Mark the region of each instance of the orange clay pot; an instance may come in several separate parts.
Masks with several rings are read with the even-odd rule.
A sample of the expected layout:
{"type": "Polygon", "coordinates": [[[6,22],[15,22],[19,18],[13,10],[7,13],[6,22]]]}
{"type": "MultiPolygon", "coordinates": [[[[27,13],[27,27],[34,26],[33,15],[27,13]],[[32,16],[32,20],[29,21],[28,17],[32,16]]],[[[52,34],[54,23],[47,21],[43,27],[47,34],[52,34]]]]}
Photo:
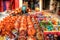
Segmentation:
{"type": "Polygon", "coordinates": [[[22,12],[21,8],[19,8],[18,11],[19,14],[23,14],[20,12],[22,12]]]}
{"type": "Polygon", "coordinates": [[[24,36],[19,36],[18,40],[26,40],[26,37],[24,36]]]}
{"type": "Polygon", "coordinates": [[[52,23],[55,25],[57,25],[57,22],[54,20],[52,20],[52,23]]]}
{"type": "Polygon", "coordinates": [[[20,23],[19,31],[23,30],[27,30],[27,24],[23,22],[20,23]]]}
{"type": "Polygon", "coordinates": [[[33,28],[35,26],[31,24],[32,25],[28,25],[28,28],[33,28]]]}
{"type": "Polygon", "coordinates": [[[34,37],[30,37],[30,36],[26,39],[29,40],[36,40],[36,38],[34,37]]]}
{"type": "Polygon", "coordinates": [[[31,36],[35,35],[36,31],[34,28],[30,28],[26,31],[28,31],[28,35],[31,36]]]}
{"type": "Polygon", "coordinates": [[[17,21],[14,25],[16,30],[17,29],[19,28],[19,23],[17,21]]]}
{"type": "Polygon", "coordinates": [[[19,32],[23,30],[26,31],[27,30],[26,26],[24,29],[24,27],[20,27],[19,30],[19,32]]]}
{"type": "Polygon", "coordinates": [[[18,10],[15,10],[15,14],[18,14],[18,10]]]}

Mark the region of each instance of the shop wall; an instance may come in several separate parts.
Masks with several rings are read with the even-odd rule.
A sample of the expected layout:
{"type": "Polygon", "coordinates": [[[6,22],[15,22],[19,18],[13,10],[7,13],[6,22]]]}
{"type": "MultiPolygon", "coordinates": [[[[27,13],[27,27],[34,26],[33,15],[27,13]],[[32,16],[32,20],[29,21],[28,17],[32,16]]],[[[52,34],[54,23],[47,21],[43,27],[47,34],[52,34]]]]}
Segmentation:
{"type": "Polygon", "coordinates": [[[1,0],[0,3],[0,12],[7,10],[13,10],[19,7],[19,0],[3,0],[5,1],[1,0]]]}
{"type": "Polygon", "coordinates": [[[1,13],[3,11],[2,7],[3,9],[3,5],[2,0],[0,2],[0,11],[1,13]]]}

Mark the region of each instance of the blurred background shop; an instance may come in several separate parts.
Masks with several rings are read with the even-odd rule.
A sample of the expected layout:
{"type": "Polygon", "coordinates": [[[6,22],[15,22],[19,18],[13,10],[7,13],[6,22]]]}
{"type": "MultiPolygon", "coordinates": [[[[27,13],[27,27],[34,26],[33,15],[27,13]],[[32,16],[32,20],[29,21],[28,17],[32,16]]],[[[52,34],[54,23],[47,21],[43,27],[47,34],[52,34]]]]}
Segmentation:
{"type": "Polygon", "coordinates": [[[30,8],[34,10],[37,6],[38,7],[40,8],[40,11],[45,10],[46,10],[53,13],[58,13],[59,16],[60,14],[60,0],[0,0],[0,12],[2,12],[6,10],[13,10],[17,8],[19,8],[23,6],[24,2],[26,2],[25,5],[30,8]]]}

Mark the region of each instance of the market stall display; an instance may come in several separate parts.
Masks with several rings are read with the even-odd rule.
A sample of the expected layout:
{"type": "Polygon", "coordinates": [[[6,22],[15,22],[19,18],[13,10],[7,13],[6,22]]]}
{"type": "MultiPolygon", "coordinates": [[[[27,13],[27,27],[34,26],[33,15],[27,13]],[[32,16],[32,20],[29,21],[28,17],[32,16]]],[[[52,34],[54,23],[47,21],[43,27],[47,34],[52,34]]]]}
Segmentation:
{"type": "Polygon", "coordinates": [[[54,38],[56,35],[59,36],[60,26],[59,26],[60,24],[59,20],[56,17],[53,17],[52,15],[44,12],[39,12],[39,10],[37,9],[36,12],[33,13],[33,14],[30,14],[31,11],[29,10],[28,13],[24,14],[22,12],[21,8],[20,9],[17,9],[13,11],[7,17],[3,18],[3,20],[2,21],[0,21],[0,36],[5,40],[5,39],[10,39],[10,40],[43,40],[44,39],[44,40],[49,40],[49,39],[54,40],[55,38],[54,38]],[[44,38],[45,38],[45,39],[44,38]]]}
{"type": "MultiPolygon", "coordinates": [[[[8,39],[10,38],[10,39],[16,39],[17,38],[18,40],[30,40],[31,39],[31,40],[36,40],[39,39],[40,37],[38,36],[40,34],[43,35],[39,32],[40,29],[39,29],[38,22],[37,22],[38,20],[30,15],[29,15],[28,16],[24,14],[24,15],[18,15],[16,14],[14,17],[13,15],[10,15],[6,17],[0,22],[0,29],[1,31],[0,31],[1,33],[0,34],[1,34],[1,36],[6,36],[8,39]],[[37,27],[36,28],[38,28],[38,29],[35,29],[34,24],[36,24],[37,27]],[[34,19],[35,23],[33,23],[33,19],[34,19]],[[36,34],[37,31],[37,34],[36,34]],[[17,36],[19,36],[17,37],[17,36]],[[8,37],[10,37],[8,38],[8,37]],[[15,34],[16,33],[16,34],[15,34]],[[39,38],[38,37],[39,37],[39,38]]],[[[41,39],[42,39],[42,36],[41,39]]]]}

